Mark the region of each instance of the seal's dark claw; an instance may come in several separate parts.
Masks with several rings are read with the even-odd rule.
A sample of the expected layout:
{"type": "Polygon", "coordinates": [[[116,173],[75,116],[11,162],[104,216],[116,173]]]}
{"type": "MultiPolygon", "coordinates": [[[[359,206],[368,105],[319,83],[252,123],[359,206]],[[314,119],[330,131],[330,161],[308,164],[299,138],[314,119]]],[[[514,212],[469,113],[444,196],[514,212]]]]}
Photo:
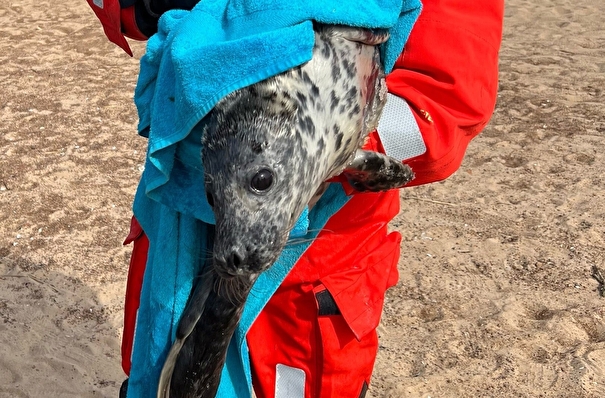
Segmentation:
{"type": "Polygon", "coordinates": [[[363,151],[359,150],[354,160],[343,173],[352,187],[361,192],[367,191],[376,192],[402,187],[408,183],[414,178],[414,174],[410,167],[390,157],[383,154],[371,151],[363,151]]]}

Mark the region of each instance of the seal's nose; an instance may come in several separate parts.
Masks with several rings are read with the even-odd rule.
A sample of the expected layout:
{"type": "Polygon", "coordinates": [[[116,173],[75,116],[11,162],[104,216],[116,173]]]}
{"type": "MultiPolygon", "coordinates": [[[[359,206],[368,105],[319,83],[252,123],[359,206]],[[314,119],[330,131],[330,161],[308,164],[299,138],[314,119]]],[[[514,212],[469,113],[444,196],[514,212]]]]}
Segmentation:
{"type": "Polygon", "coordinates": [[[236,246],[231,246],[228,250],[215,253],[214,258],[215,269],[223,276],[239,276],[252,273],[257,273],[266,268],[262,266],[268,261],[262,262],[259,256],[258,251],[251,247],[247,246],[238,247],[236,246]]]}
{"type": "Polygon", "coordinates": [[[226,261],[228,267],[232,269],[239,270],[245,265],[246,261],[246,253],[242,250],[234,250],[231,254],[227,256],[226,261]]]}

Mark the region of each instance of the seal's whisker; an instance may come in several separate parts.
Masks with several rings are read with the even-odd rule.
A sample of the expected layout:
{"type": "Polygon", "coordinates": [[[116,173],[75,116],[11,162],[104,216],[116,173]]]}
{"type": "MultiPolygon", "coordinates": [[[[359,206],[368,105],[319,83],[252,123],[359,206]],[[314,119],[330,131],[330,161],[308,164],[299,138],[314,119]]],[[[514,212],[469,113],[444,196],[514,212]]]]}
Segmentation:
{"type": "Polygon", "coordinates": [[[233,304],[233,303],[230,297],[230,293],[228,288],[226,287],[229,283],[229,280],[225,278],[219,277],[218,279],[218,283],[216,289],[216,291],[218,296],[233,304]]]}
{"type": "Polygon", "coordinates": [[[285,235],[288,237],[287,241],[292,241],[298,239],[304,239],[310,234],[314,234],[318,235],[318,234],[323,232],[326,233],[333,233],[334,231],[329,229],[323,228],[317,228],[315,229],[308,229],[306,234],[302,236],[299,237],[289,238],[289,232],[285,235]]]}
{"type": "Polygon", "coordinates": [[[295,238],[290,240],[286,243],[286,247],[300,244],[309,242],[313,242],[316,238],[314,237],[312,238],[295,238]]]}
{"type": "Polygon", "coordinates": [[[232,283],[230,287],[230,291],[232,298],[232,303],[235,305],[242,305],[244,300],[245,292],[248,290],[243,288],[245,287],[239,282],[241,281],[234,281],[234,283],[232,283]]]}
{"type": "Polygon", "coordinates": [[[251,286],[251,283],[249,284],[241,278],[235,277],[237,278],[220,278],[219,290],[218,295],[228,301],[232,306],[237,307],[243,305],[246,296],[251,286]]]}
{"type": "Polygon", "coordinates": [[[236,305],[234,300],[232,296],[232,291],[231,287],[232,283],[230,279],[227,279],[221,278],[222,280],[221,288],[222,288],[220,295],[225,299],[232,305],[236,305]]]}
{"type": "Polygon", "coordinates": [[[223,285],[224,292],[223,290],[224,296],[227,300],[232,306],[236,306],[238,305],[236,299],[234,292],[235,294],[235,292],[233,288],[233,284],[232,280],[225,280],[225,281],[223,285]]]}
{"type": "MultiPolygon", "coordinates": [[[[332,233],[335,231],[328,229],[322,228],[319,228],[315,229],[311,229],[307,230],[307,234],[303,236],[306,236],[312,233],[314,234],[325,233],[332,233]]],[[[289,240],[299,239],[297,238],[293,238],[289,240]]]]}
{"type": "Polygon", "coordinates": [[[231,300],[229,288],[228,290],[227,286],[229,285],[230,281],[227,279],[223,278],[219,278],[221,282],[220,285],[220,290],[218,291],[218,295],[222,298],[226,300],[228,302],[233,305],[233,301],[231,300]]]}
{"type": "Polygon", "coordinates": [[[323,228],[318,228],[316,229],[308,229],[307,231],[308,233],[313,232],[318,232],[316,233],[324,232],[328,232],[333,233],[334,231],[329,229],[323,228]]]}
{"type": "Polygon", "coordinates": [[[206,278],[213,278],[215,272],[213,267],[209,264],[208,264],[196,275],[195,279],[200,280],[206,278]]]}
{"type": "Polygon", "coordinates": [[[213,255],[210,252],[205,255],[201,255],[196,257],[198,260],[209,261],[213,259],[213,255]]]}
{"type": "Polygon", "coordinates": [[[297,240],[288,241],[284,247],[287,248],[299,245],[304,243],[311,242],[312,242],[316,239],[309,238],[311,239],[295,239],[297,240]]]}
{"type": "MultiPolygon", "coordinates": [[[[186,245],[186,250],[192,253],[198,251],[194,258],[201,259],[210,259],[213,253],[212,246],[211,242],[208,242],[204,245],[201,248],[198,242],[186,245]]],[[[212,236],[214,229],[213,224],[207,233],[210,237],[212,236]]]]}

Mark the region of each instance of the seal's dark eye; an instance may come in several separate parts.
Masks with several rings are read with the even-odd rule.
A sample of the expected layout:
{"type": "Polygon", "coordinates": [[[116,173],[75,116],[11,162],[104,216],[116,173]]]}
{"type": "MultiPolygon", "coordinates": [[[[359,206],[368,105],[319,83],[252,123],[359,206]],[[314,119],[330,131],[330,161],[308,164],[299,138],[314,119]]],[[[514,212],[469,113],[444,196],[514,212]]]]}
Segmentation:
{"type": "Polygon", "coordinates": [[[274,178],[273,173],[270,169],[264,168],[256,173],[252,178],[250,182],[250,186],[253,191],[260,192],[264,192],[268,190],[272,186],[274,178]]]}

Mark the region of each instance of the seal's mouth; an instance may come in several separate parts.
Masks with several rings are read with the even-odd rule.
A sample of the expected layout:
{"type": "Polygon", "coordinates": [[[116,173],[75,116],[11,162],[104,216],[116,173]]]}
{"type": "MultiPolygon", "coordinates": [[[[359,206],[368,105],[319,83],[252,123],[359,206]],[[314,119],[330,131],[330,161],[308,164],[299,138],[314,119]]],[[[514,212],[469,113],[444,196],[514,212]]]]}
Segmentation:
{"type": "Polygon", "coordinates": [[[225,269],[218,267],[215,266],[215,271],[218,276],[222,279],[234,279],[240,277],[244,275],[244,270],[242,269],[225,269]]]}
{"type": "Polygon", "coordinates": [[[229,268],[217,267],[215,264],[214,270],[219,278],[226,280],[241,279],[256,279],[261,272],[257,272],[242,268],[229,268]]]}
{"type": "Polygon", "coordinates": [[[258,273],[254,273],[242,272],[237,275],[224,271],[220,272],[215,269],[215,272],[213,286],[213,290],[217,296],[229,301],[233,305],[243,305],[252,286],[260,274],[258,273]]]}

